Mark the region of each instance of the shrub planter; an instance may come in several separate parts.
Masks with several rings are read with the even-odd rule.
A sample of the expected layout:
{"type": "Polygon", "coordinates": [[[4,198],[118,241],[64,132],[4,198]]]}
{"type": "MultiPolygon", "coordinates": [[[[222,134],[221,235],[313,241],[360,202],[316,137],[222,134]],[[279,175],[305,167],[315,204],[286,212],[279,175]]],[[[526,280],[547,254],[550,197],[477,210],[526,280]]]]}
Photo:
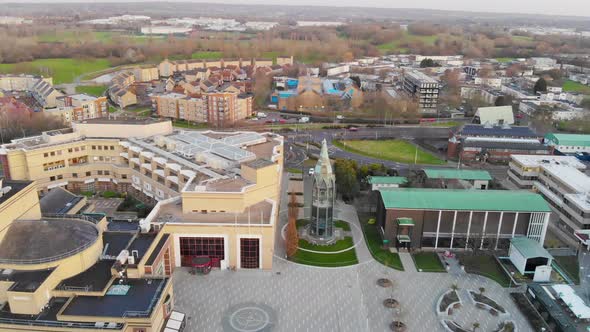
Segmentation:
{"type": "Polygon", "coordinates": [[[391,331],[396,332],[403,332],[407,331],[407,327],[404,322],[398,321],[393,321],[390,325],[390,327],[391,331]]]}
{"type": "Polygon", "coordinates": [[[388,308],[395,308],[399,307],[399,302],[396,300],[392,298],[389,298],[383,301],[383,305],[388,308]]]}
{"type": "Polygon", "coordinates": [[[391,280],[386,278],[381,278],[377,280],[377,285],[382,286],[380,287],[387,288],[392,287],[393,284],[391,280]]]}

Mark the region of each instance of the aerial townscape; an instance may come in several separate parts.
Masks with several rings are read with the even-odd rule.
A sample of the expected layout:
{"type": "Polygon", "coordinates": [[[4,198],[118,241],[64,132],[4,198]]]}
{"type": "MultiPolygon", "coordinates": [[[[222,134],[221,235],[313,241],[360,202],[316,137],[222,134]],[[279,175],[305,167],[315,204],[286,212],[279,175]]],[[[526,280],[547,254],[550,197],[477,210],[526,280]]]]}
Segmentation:
{"type": "Polygon", "coordinates": [[[559,332],[590,331],[590,6],[571,0],[555,3],[527,0],[499,1],[491,8],[476,1],[448,0],[445,4],[423,0],[403,5],[422,9],[394,8],[396,4],[375,0],[356,6],[328,0],[323,4],[247,3],[235,0],[212,3],[194,1],[0,1],[0,332],[26,331],[45,332],[121,331],[126,332],[559,332]]]}

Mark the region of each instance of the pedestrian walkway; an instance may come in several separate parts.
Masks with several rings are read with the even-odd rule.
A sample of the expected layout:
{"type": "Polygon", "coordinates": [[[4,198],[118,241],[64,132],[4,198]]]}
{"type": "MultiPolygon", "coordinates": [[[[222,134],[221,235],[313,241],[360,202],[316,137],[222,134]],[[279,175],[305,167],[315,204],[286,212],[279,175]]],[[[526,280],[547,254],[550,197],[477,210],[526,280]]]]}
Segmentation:
{"type": "Polygon", "coordinates": [[[406,252],[400,252],[399,255],[401,261],[403,265],[405,271],[408,272],[416,273],[417,271],[413,260],[410,253],[406,252]]]}
{"type": "Polygon", "coordinates": [[[357,258],[360,263],[368,262],[373,260],[371,253],[370,253],[366,244],[359,219],[356,210],[353,205],[348,205],[340,201],[336,201],[336,219],[342,220],[348,222],[351,226],[351,231],[355,247],[357,258]]]}

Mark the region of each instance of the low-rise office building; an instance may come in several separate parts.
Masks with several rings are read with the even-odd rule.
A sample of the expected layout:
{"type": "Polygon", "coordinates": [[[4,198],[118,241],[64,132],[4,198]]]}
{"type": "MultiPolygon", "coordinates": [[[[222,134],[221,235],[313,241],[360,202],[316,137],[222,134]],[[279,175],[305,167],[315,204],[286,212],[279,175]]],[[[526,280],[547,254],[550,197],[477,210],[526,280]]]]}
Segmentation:
{"type": "Polygon", "coordinates": [[[66,109],[70,111],[66,113],[55,112],[54,114],[58,114],[62,115],[64,120],[68,123],[72,121],[80,121],[108,116],[108,107],[107,98],[104,96],[96,97],[85,94],[76,94],[74,95],[64,96],[57,98],[57,102],[56,104],[58,109],[66,109]]]}
{"type": "Polygon", "coordinates": [[[545,142],[551,149],[552,153],[557,154],[571,154],[584,152],[586,153],[590,153],[590,135],[576,134],[549,133],[545,137],[545,142]]]}
{"type": "Polygon", "coordinates": [[[509,163],[508,178],[513,184],[522,189],[529,189],[533,187],[535,181],[538,181],[539,174],[541,173],[541,167],[545,165],[561,165],[573,167],[582,171],[586,169],[585,164],[580,161],[575,157],[571,156],[543,155],[539,156],[535,155],[511,155],[511,159],[509,163]]]}
{"type": "Polygon", "coordinates": [[[547,164],[541,166],[537,181],[533,183],[533,190],[537,191],[544,196],[559,217],[558,226],[571,236],[573,236],[574,232],[581,229],[590,229],[590,186],[590,178],[575,167],[561,164],[547,164]]]}
{"type": "Polygon", "coordinates": [[[409,248],[460,249],[486,248],[493,249],[508,249],[511,237],[526,236],[540,243],[544,241],[551,211],[550,207],[540,195],[525,191],[480,190],[421,189],[415,188],[381,189],[377,200],[377,222],[382,231],[383,237],[391,246],[409,248]]]}

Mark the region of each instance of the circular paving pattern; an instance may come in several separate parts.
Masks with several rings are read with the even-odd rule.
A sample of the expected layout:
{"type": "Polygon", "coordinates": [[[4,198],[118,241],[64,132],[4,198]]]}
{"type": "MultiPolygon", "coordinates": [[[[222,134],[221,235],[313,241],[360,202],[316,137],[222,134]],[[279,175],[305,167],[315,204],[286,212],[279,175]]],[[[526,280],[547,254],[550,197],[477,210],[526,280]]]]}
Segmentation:
{"type": "Polygon", "coordinates": [[[277,323],[276,312],[270,307],[263,304],[249,302],[236,305],[228,309],[224,315],[222,324],[225,332],[270,332],[277,323]]]}
{"type": "Polygon", "coordinates": [[[378,285],[384,288],[392,287],[393,284],[391,280],[386,278],[381,278],[377,280],[377,285],[378,285]]]}

